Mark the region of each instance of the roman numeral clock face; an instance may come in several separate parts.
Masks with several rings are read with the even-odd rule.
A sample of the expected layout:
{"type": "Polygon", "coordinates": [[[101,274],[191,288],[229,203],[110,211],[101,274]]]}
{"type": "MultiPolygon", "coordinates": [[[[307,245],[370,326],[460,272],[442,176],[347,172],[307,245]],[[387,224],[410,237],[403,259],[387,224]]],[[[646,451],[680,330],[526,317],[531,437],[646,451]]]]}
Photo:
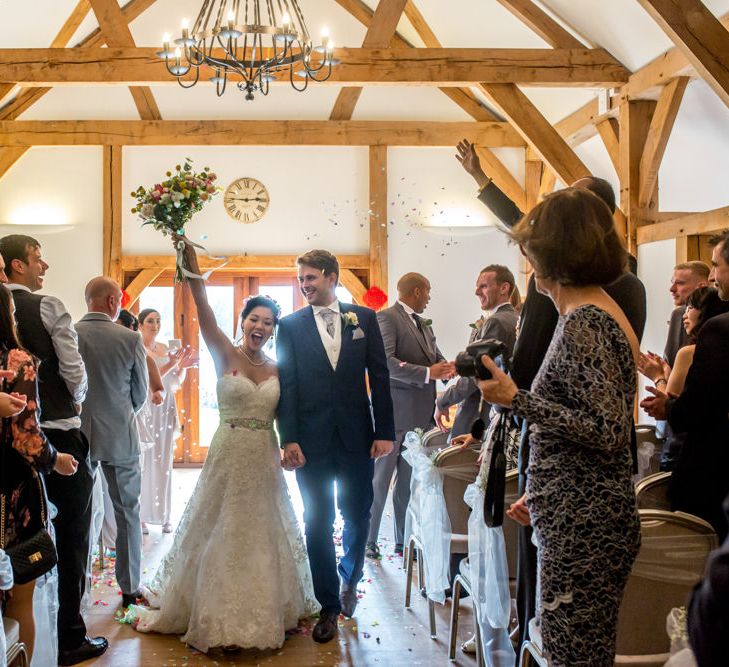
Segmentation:
{"type": "Polygon", "coordinates": [[[270,199],[266,187],[257,179],[246,177],[232,182],[225,191],[223,203],[229,216],[236,221],[243,223],[254,223],[261,219],[268,209],[270,199]]]}

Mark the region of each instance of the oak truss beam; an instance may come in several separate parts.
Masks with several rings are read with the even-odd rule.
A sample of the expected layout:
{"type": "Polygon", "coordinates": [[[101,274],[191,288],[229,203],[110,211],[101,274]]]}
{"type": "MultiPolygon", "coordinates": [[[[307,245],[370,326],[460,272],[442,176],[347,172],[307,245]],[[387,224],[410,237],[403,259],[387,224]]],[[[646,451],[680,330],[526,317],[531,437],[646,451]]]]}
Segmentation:
{"type": "MultiPolygon", "coordinates": [[[[407,0],[380,0],[370,22],[362,44],[362,48],[387,48],[395,36],[397,27],[407,0]]],[[[330,115],[330,120],[350,120],[362,91],[362,87],[345,87],[340,90],[330,115]]]]}
{"type": "MultiPolygon", "coordinates": [[[[340,48],[334,50],[334,57],[341,61],[327,81],[317,85],[407,85],[464,87],[478,82],[493,83],[517,83],[526,85],[612,87],[626,83],[630,74],[615,58],[602,49],[527,49],[429,48],[395,49],[340,48]]],[[[176,85],[176,80],[168,73],[164,62],[156,56],[156,48],[110,48],[99,49],[0,49],[0,83],[11,82],[27,86],[72,85],[142,85],[159,84],[176,85]]],[[[279,80],[273,83],[288,84],[288,77],[279,73],[279,80]]],[[[202,85],[213,85],[202,80],[202,85]]]]}
{"type": "Polygon", "coordinates": [[[584,48],[585,45],[531,0],[497,0],[501,4],[553,48],[584,48]]]}
{"type": "MultiPolygon", "coordinates": [[[[110,47],[135,47],[134,39],[117,0],[89,0],[100,27],[106,43],[110,47]]],[[[161,120],[161,115],[159,109],[150,88],[144,87],[131,86],[129,89],[141,119],[146,120],[161,120]]]]}
{"type": "MultiPolygon", "coordinates": [[[[211,270],[227,272],[238,271],[283,271],[290,272],[295,271],[297,255],[236,255],[227,257],[224,266],[222,261],[205,256],[198,257],[198,262],[201,270],[206,271],[211,270]]],[[[176,266],[176,255],[125,255],[120,262],[124,271],[139,271],[145,269],[174,270],[176,266]]],[[[360,270],[369,270],[369,255],[337,255],[341,269],[360,270]]]]}
{"type": "Polygon", "coordinates": [[[637,229],[637,244],[649,243],[657,241],[684,237],[697,234],[705,234],[729,228],[729,206],[719,208],[704,212],[676,214],[679,216],[665,221],[642,226],[637,229]]]}
{"type": "Polygon", "coordinates": [[[506,122],[350,121],[125,121],[99,120],[95,121],[0,121],[0,146],[23,147],[38,145],[263,145],[333,145],[454,146],[462,137],[480,146],[505,147],[524,147],[524,142],[516,131],[506,122]]]}
{"type": "Polygon", "coordinates": [[[638,0],[641,5],[671,39],[699,74],[725,103],[729,107],[729,33],[701,0],[638,0]]]}

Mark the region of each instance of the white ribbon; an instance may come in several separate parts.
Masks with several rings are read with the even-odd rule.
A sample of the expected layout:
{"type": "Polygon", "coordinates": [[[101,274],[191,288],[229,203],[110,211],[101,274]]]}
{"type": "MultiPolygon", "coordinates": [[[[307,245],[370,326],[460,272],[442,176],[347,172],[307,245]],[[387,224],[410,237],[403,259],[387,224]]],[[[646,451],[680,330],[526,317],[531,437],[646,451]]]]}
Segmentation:
{"type": "Polygon", "coordinates": [[[194,247],[202,250],[210,259],[223,261],[222,265],[209,270],[201,275],[189,271],[184,265],[184,261],[185,241],[181,240],[177,242],[176,247],[177,258],[176,263],[177,273],[189,279],[199,279],[206,281],[214,271],[222,269],[229,261],[226,256],[211,256],[205,247],[193,242],[188,239],[188,243],[194,247]]]}

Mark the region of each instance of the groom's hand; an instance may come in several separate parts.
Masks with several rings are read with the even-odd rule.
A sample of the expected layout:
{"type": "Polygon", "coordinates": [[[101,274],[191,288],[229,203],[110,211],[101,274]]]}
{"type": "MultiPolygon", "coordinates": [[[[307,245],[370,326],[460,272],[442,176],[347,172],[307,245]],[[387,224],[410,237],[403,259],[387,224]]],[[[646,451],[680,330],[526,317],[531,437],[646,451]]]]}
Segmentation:
{"type": "Polygon", "coordinates": [[[392,452],[393,448],[393,441],[387,440],[374,440],[371,449],[371,459],[377,459],[381,457],[386,456],[392,452]]]}
{"type": "Polygon", "coordinates": [[[306,461],[300,446],[298,443],[288,443],[284,445],[282,465],[286,470],[293,470],[305,465],[306,461]]]}

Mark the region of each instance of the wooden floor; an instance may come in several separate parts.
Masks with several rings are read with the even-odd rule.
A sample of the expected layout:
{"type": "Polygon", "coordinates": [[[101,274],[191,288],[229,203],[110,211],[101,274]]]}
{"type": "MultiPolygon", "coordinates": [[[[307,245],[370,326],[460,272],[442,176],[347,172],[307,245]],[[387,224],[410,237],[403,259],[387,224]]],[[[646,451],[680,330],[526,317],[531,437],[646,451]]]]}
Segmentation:
{"type": "MultiPolygon", "coordinates": [[[[310,638],[310,627],[305,627],[289,637],[280,651],[246,651],[232,656],[213,651],[205,655],[187,647],[175,636],[138,634],[131,626],[120,623],[117,618],[121,597],[112,572],[95,568],[90,610],[86,615],[89,634],[106,636],[111,646],[105,655],[84,665],[119,667],[193,667],[205,665],[269,665],[293,667],[356,665],[411,666],[475,665],[475,659],[457,649],[456,662],[450,663],[447,656],[447,646],[450,603],[443,607],[437,605],[437,640],[429,638],[427,602],[414,591],[412,607],[406,610],[403,606],[405,578],[401,559],[392,555],[392,541],[381,540],[384,556],[381,561],[367,561],[364,579],[360,586],[361,596],[355,618],[341,621],[338,637],[328,644],[319,645],[310,638]]],[[[160,560],[172,543],[172,535],[163,535],[158,527],[150,527],[151,534],[144,538],[143,579],[151,579],[160,560]]],[[[174,470],[173,485],[174,519],[178,520],[193,488],[199,470],[174,470]]],[[[467,639],[473,626],[470,602],[467,598],[461,605],[459,644],[467,639]]],[[[383,519],[382,535],[390,535],[392,522],[390,504],[383,519]]]]}

